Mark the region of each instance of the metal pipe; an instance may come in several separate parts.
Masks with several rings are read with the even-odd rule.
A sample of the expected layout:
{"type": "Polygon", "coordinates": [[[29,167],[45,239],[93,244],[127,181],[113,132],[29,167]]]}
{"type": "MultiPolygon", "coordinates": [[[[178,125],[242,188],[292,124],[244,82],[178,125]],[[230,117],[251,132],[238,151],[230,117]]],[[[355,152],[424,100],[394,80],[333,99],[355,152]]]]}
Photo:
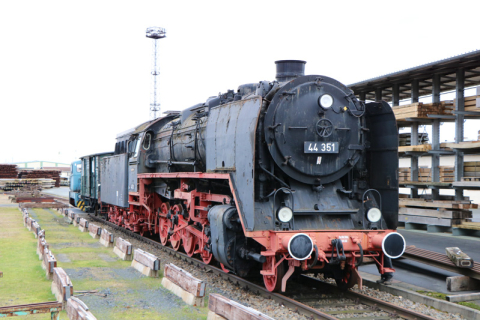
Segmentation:
{"type": "Polygon", "coordinates": [[[184,162],[178,161],[160,160],[150,160],[150,163],[163,163],[167,164],[182,165],[195,165],[195,162],[184,162]]]}

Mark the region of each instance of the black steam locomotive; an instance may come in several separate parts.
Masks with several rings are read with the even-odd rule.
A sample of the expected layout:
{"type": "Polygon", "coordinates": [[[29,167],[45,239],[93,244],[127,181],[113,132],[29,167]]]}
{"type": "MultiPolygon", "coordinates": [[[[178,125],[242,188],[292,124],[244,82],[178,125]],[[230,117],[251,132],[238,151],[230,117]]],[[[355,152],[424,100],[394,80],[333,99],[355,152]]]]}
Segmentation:
{"type": "Polygon", "coordinates": [[[114,155],[101,159],[101,204],[110,221],[141,234],[158,234],[161,243],[197,256],[207,263],[216,260],[224,270],[244,276],[259,271],[268,290],[285,290],[286,281],[295,272],[321,273],[334,278],[339,286],[347,289],[361,280],[356,269],[364,257],[373,257],[381,273],[395,271],[384,264],[384,257],[395,258],[403,255],[405,240],[396,232],[398,207],[398,138],[395,118],[389,105],[385,102],[365,103],[357,99],[351,90],[332,78],[316,75],[304,76],[305,61],[276,61],[277,73],[276,80],[242,85],[236,91],[230,90],[181,112],[167,112],[166,116],[146,123],[118,135],[114,155]]]}

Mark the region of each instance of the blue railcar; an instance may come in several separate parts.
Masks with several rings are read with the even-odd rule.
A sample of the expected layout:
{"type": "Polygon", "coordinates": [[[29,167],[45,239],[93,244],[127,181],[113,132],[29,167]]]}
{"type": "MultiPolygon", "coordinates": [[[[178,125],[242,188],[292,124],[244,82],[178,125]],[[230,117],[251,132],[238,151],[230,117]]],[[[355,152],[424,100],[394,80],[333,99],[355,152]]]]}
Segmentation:
{"type": "Polygon", "coordinates": [[[79,201],[80,201],[79,197],[81,186],[82,162],[79,160],[72,162],[71,167],[70,186],[69,199],[69,203],[74,206],[76,207],[77,206],[79,201]]]}

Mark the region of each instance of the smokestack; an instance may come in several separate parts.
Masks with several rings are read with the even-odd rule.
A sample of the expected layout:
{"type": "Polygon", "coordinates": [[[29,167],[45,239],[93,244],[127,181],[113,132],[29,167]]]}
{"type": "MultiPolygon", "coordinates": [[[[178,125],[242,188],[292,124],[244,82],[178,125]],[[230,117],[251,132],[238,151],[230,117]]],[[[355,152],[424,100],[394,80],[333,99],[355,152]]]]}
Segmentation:
{"type": "Polygon", "coordinates": [[[289,81],[297,77],[305,75],[305,67],[306,61],[298,60],[281,60],[275,61],[276,67],[276,81],[281,82],[289,81]]]}

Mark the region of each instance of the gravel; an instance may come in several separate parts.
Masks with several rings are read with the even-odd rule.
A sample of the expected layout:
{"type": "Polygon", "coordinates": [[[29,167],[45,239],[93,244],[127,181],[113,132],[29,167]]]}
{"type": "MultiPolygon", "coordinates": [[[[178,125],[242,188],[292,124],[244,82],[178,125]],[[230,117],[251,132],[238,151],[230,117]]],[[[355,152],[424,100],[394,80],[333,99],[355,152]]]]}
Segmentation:
{"type": "Polygon", "coordinates": [[[79,242],[69,242],[55,243],[51,244],[52,250],[52,251],[60,249],[76,247],[82,247],[95,248],[100,248],[101,246],[102,245],[98,242],[90,243],[86,243],[82,241],[77,241],[79,242]]]}
{"type": "Polygon", "coordinates": [[[57,261],[65,263],[70,263],[71,261],[68,256],[67,254],[56,254],[56,257],[57,261]]]}
{"type": "Polygon", "coordinates": [[[99,253],[98,256],[103,260],[106,262],[113,262],[117,261],[117,258],[115,258],[103,253],[99,253]]]}
{"type": "Polygon", "coordinates": [[[364,286],[360,291],[356,285],[352,290],[356,292],[359,292],[369,296],[383,300],[419,313],[425,314],[439,320],[462,319],[466,319],[462,317],[458,314],[446,313],[435,309],[426,305],[419,303],[414,302],[401,296],[396,296],[389,293],[384,292],[370,288],[364,286]]]}

